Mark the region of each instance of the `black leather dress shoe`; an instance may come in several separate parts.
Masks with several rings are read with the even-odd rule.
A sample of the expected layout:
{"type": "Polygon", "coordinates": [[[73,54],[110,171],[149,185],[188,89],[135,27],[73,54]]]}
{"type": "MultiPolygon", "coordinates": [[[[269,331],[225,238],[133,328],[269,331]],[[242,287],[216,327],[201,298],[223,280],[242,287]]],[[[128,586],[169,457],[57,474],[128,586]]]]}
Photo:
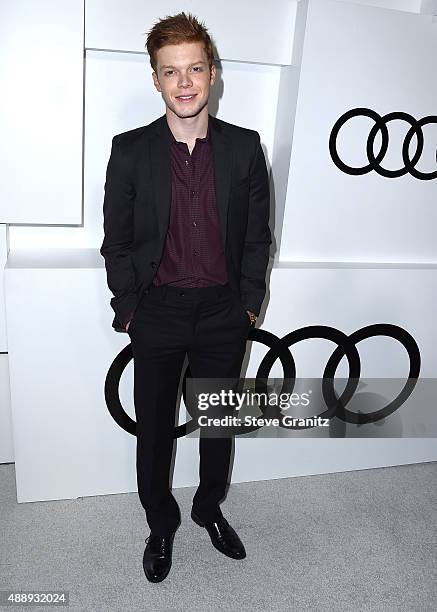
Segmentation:
{"type": "Polygon", "coordinates": [[[145,541],[146,545],[143,558],[143,566],[145,574],[148,580],[152,582],[159,582],[165,579],[170,570],[172,562],[172,553],[174,533],[169,536],[159,536],[151,534],[145,541]]]}
{"type": "Polygon", "coordinates": [[[219,518],[216,521],[204,522],[191,510],[191,518],[200,526],[205,527],[209,534],[212,543],[215,548],[227,556],[236,559],[242,559],[246,557],[246,551],[239,537],[235,531],[224,517],[219,518]]]}

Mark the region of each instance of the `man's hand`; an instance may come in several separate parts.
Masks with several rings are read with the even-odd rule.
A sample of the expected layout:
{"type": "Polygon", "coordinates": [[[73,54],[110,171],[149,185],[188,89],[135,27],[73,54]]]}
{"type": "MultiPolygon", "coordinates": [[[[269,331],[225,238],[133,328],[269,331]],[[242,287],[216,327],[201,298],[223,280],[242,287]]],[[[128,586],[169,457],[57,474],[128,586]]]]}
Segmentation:
{"type": "Polygon", "coordinates": [[[125,329],[127,333],[129,326],[134,316],[134,311],[132,311],[129,315],[129,317],[125,325],[125,329]]]}
{"type": "Polygon", "coordinates": [[[257,316],[252,312],[248,310],[245,312],[247,312],[250,319],[252,325],[256,322],[257,318],[257,316]]]}

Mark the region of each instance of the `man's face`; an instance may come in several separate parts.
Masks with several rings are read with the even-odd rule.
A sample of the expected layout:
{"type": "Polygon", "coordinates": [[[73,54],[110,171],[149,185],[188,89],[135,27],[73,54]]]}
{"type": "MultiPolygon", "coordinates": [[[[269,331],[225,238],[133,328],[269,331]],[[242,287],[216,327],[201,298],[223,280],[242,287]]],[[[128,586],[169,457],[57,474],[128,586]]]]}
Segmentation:
{"type": "Polygon", "coordinates": [[[152,75],[156,89],[161,92],[167,108],[180,118],[195,117],[207,105],[210,87],[215,83],[216,69],[214,65],[209,69],[206,51],[201,42],[185,42],[175,45],[167,45],[158,50],[156,55],[157,69],[152,75]]]}

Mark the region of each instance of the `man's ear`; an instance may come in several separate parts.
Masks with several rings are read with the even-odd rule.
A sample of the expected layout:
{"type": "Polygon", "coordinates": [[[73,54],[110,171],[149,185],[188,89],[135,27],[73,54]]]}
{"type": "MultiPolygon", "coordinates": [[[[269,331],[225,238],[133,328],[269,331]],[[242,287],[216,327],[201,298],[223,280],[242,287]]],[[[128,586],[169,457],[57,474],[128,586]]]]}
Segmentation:
{"type": "Polygon", "coordinates": [[[216,77],[216,67],[214,63],[213,63],[210,68],[210,84],[211,86],[214,84],[216,77]]]}
{"type": "Polygon", "coordinates": [[[155,88],[160,92],[161,92],[161,87],[159,83],[159,81],[157,75],[155,71],[153,71],[152,74],[152,76],[155,88]]]}

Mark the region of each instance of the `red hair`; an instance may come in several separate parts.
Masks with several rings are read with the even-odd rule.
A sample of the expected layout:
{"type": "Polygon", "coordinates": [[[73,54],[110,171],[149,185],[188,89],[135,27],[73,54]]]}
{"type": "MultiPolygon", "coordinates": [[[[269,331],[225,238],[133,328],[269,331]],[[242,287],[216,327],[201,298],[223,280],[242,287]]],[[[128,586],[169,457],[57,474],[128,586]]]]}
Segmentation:
{"type": "Polygon", "coordinates": [[[214,61],[213,46],[211,38],[204,23],[200,22],[197,18],[190,13],[186,14],[182,12],[172,16],[167,16],[154,24],[147,36],[146,47],[149,54],[150,64],[155,72],[157,68],[156,52],[166,45],[174,45],[186,42],[199,42],[203,43],[207,56],[210,68],[214,61]]]}

